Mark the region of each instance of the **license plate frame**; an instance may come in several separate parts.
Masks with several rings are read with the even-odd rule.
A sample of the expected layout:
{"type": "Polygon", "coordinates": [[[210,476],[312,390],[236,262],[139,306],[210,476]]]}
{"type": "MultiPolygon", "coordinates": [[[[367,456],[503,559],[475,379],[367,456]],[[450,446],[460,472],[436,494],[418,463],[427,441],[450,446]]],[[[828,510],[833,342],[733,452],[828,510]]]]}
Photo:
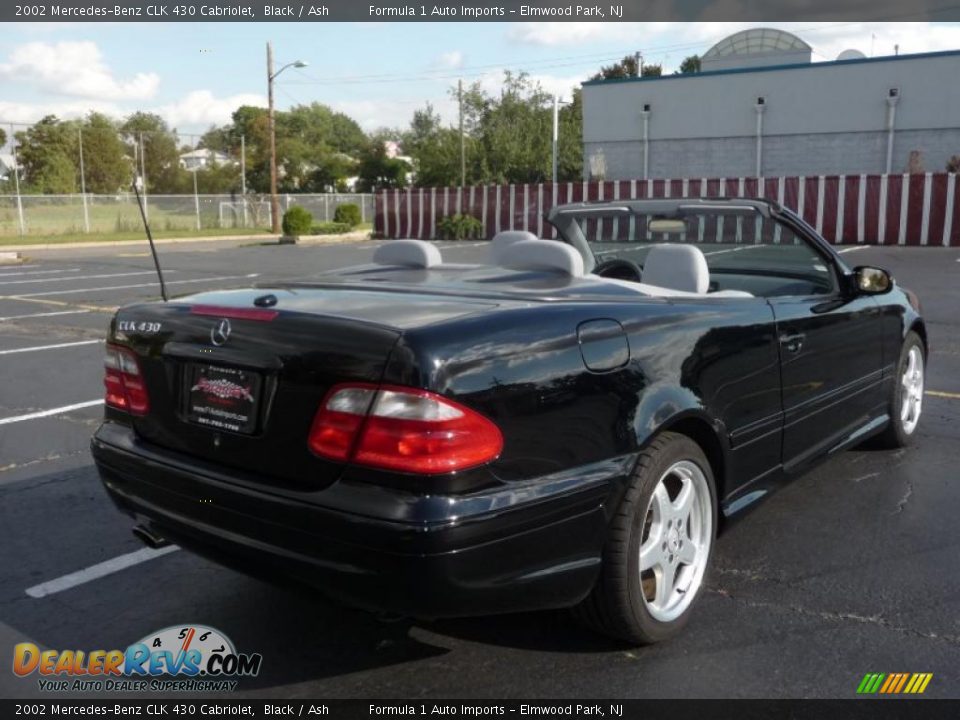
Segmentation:
{"type": "Polygon", "coordinates": [[[211,430],[231,432],[246,435],[254,435],[258,429],[264,381],[261,374],[252,370],[207,363],[190,363],[187,367],[185,390],[185,415],[188,422],[211,430]]]}

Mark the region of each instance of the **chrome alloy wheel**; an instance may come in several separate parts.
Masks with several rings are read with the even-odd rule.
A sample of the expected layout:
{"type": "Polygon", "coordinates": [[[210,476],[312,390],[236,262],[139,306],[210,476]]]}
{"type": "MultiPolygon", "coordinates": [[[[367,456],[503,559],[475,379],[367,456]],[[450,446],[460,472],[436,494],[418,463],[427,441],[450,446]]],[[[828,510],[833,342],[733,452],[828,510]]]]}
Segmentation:
{"type": "Polygon", "coordinates": [[[919,346],[915,345],[910,348],[900,383],[900,419],[903,431],[907,435],[912,434],[918,424],[921,412],[924,388],[924,363],[922,351],[919,346]]]}
{"type": "Polygon", "coordinates": [[[713,511],[710,492],[705,475],[698,465],[688,460],[681,460],[670,466],[660,478],[653,492],[644,518],[639,555],[640,576],[643,599],[647,610],[654,619],[661,622],[673,621],[685,612],[696,595],[704,576],[713,538],[713,511]]]}

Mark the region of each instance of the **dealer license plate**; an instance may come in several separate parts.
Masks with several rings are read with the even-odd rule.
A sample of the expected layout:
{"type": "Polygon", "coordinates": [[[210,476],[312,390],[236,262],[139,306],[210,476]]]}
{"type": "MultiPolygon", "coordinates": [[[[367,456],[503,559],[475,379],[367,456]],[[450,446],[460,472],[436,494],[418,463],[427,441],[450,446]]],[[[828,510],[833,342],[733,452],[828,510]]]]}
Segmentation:
{"type": "Polygon", "coordinates": [[[190,422],[211,428],[249,434],[256,430],[262,379],[258,373],[247,370],[204,364],[190,364],[188,371],[188,387],[187,418],[190,422]]]}

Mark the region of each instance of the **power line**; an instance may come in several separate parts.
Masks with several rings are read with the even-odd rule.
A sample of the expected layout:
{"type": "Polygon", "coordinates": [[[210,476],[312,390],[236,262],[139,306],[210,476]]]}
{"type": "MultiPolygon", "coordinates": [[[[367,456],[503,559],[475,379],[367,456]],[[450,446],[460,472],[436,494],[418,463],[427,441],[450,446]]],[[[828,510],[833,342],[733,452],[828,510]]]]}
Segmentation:
{"type": "MultiPolygon", "coordinates": [[[[308,79],[301,81],[289,81],[285,84],[341,85],[346,84],[374,84],[404,82],[424,82],[442,80],[454,80],[464,77],[481,77],[490,71],[514,65],[513,60],[496,63],[469,65],[454,69],[441,69],[416,73],[385,73],[342,76],[338,78],[321,78],[306,72],[296,73],[308,79]]],[[[618,51],[560,56],[538,60],[522,61],[518,70],[531,71],[591,64],[608,61],[615,61],[632,54],[636,48],[625,48],[618,51]]],[[[688,50],[709,47],[728,36],[724,34],[700,40],[649,46],[645,46],[645,57],[664,59],[673,51],[688,50]]],[[[817,34],[839,28],[866,24],[862,20],[793,29],[791,33],[817,34]]],[[[926,11],[923,16],[960,9],[960,5],[952,5],[942,8],[926,11]]],[[[902,19],[922,16],[918,13],[905,13],[892,16],[887,19],[902,19]]],[[[815,54],[825,57],[822,53],[814,50],[815,54]]]]}

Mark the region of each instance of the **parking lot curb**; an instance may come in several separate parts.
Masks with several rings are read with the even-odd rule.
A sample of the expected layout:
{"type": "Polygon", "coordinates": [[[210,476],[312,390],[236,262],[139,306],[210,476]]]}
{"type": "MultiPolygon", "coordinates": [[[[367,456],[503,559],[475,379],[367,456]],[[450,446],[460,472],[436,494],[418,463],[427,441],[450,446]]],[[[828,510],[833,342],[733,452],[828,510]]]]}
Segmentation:
{"type": "MultiPolygon", "coordinates": [[[[134,247],[146,242],[146,236],[141,240],[76,242],[68,243],[43,243],[6,246],[0,253],[0,258],[4,255],[23,251],[94,248],[109,247],[134,247]]],[[[154,240],[156,245],[223,242],[257,242],[261,244],[279,244],[279,236],[268,234],[258,234],[254,235],[235,235],[208,237],[163,238],[154,240]]],[[[329,235],[301,236],[299,244],[330,244],[369,239],[370,235],[369,231],[329,235]]],[[[1,258],[0,263],[4,262],[1,258]]]]}
{"type": "MultiPolygon", "coordinates": [[[[4,246],[4,252],[8,250],[13,251],[47,250],[66,249],[77,249],[99,247],[121,247],[125,246],[134,247],[147,241],[146,236],[141,240],[76,242],[66,243],[44,243],[4,246]]],[[[255,240],[274,240],[277,236],[259,234],[257,235],[236,235],[208,237],[163,238],[154,240],[156,245],[169,244],[181,244],[192,243],[255,240]]]]}
{"type": "Polygon", "coordinates": [[[320,244],[332,244],[354,242],[361,240],[369,240],[371,235],[369,231],[358,231],[332,235],[310,235],[300,236],[299,240],[297,244],[303,245],[320,244]]]}

